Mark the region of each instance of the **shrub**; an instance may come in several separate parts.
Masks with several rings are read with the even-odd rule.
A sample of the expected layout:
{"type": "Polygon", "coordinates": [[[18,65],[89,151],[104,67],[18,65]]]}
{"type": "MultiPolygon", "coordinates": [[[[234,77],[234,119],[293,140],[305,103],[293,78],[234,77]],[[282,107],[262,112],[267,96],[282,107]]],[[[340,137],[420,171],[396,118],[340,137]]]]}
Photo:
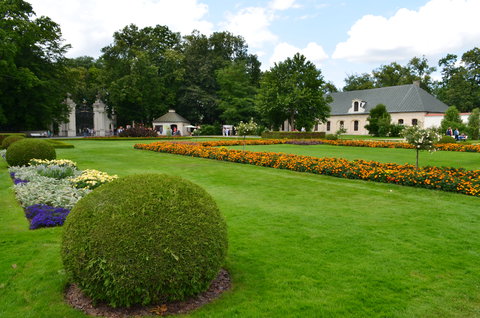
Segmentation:
{"type": "Polygon", "coordinates": [[[196,135],[208,136],[211,135],[221,135],[222,133],[222,129],[220,125],[212,125],[204,124],[206,125],[202,125],[200,129],[196,131],[196,135]]]}
{"type": "Polygon", "coordinates": [[[263,138],[274,139],[320,139],[325,138],[325,132],[297,132],[269,131],[271,132],[266,132],[262,133],[261,137],[263,138]]]}
{"type": "Polygon", "coordinates": [[[0,145],[2,145],[4,139],[10,136],[19,136],[26,137],[24,133],[0,133],[0,145]]]}
{"type": "Polygon", "coordinates": [[[7,163],[11,166],[18,166],[27,165],[31,159],[56,159],[56,154],[55,149],[49,144],[43,140],[31,139],[23,139],[25,140],[20,140],[12,144],[7,150],[6,157],[7,163]]]}
{"type": "Polygon", "coordinates": [[[20,140],[25,139],[25,137],[20,135],[11,135],[13,136],[9,136],[4,139],[1,145],[3,149],[8,149],[9,146],[15,142],[20,140]]]}
{"type": "Polygon", "coordinates": [[[62,243],[62,257],[65,269],[71,281],[75,283],[90,297],[95,301],[105,301],[114,306],[129,306],[137,303],[146,304],[172,300],[181,300],[206,290],[224,262],[227,248],[227,238],[226,225],[212,197],[200,187],[179,177],[164,175],[146,174],[130,176],[115,180],[93,191],[77,203],[68,217],[65,226],[62,243]]]}
{"type": "Polygon", "coordinates": [[[132,127],[127,129],[126,129],[119,133],[120,138],[121,137],[158,137],[158,135],[156,131],[152,129],[143,127],[132,127]]]}
{"type": "Polygon", "coordinates": [[[338,140],[338,136],[335,134],[327,134],[325,137],[326,140],[338,140]]]}
{"type": "Polygon", "coordinates": [[[115,175],[111,176],[104,172],[92,169],[87,169],[82,172],[81,175],[71,179],[70,180],[74,185],[77,188],[95,189],[101,185],[110,182],[118,177],[115,175]]]}
{"type": "Polygon", "coordinates": [[[456,143],[456,139],[455,141],[454,137],[449,136],[445,135],[441,137],[437,143],[438,144],[443,144],[456,143]]]}

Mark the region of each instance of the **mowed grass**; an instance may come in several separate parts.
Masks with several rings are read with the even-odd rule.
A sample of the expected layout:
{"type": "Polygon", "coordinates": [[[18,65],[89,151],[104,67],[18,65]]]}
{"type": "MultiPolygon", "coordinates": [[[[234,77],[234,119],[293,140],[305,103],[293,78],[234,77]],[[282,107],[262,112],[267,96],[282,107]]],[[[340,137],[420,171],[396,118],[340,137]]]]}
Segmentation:
{"type": "MultiPolygon", "coordinates": [[[[255,151],[279,152],[317,157],[335,157],[344,158],[350,160],[361,159],[390,163],[406,164],[406,163],[415,165],[415,159],[416,153],[414,149],[354,147],[323,145],[307,145],[278,144],[274,145],[258,145],[246,146],[244,150],[255,151]]],[[[421,151],[419,158],[419,166],[440,166],[462,168],[472,170],[476,170],[480,169],[480,153],[444,151],[436,151],[431,153],[427,151],[421,151]]],[[[227,148],[236,149],[244,149],[241,145],[227,148]]]]}
{"type": "MultiPolygon", "coordinates": [[[[229,233],[229,250],[226,266],[233,278],[233,289],[214,302],[192,313],[189,317],[480,317],[480,242],[478,238],[480,227],[480,198],[438,191],[344,179],[211,160],[134,150],[130,141],[72,141],[76,148],[57,150],[58,157],[75,160],[81,169],[96,169],[121,176],[143,173],[167,173],[181,176],[202,186],[214,197],[227,221],[229,233]]],[[[81,313],[64,305],[62,291],[67,282],[61,266],[59,247],[62,228],[29,231],[21,209],[15,201],[5,165],[2,161],[0,177],[0,317],[85,317],[81,313]]]]}

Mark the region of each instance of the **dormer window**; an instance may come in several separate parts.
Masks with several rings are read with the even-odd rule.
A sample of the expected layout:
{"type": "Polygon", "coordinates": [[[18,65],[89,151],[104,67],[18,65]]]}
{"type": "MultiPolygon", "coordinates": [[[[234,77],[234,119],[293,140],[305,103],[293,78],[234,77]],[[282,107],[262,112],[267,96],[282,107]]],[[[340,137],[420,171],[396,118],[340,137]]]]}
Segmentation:
{"type": "Polygon", "coordinates": [[[359,99],[353,99],[352,102],[350,109],[349,108],[348,113],[363,113],[365,112],[365,108],[366,102],[359,99]]]}

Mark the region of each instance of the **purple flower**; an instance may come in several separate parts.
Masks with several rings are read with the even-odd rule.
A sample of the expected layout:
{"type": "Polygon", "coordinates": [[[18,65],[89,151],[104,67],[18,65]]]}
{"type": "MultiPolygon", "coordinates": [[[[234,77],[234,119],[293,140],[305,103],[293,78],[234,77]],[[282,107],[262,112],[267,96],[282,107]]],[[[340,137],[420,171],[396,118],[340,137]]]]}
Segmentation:
{"type": "Polygon", "coordinates": [[[30,181],[26,180],[18,179],[14,178],[14,180],[13,180],[15,185],[20,184],[28,183],[30,181]]]}
{"type": "Polygon", "coordinates": [[[10,172],[10,176],[13,180],[15,176],[15,172],[10,172]]]}
{"type": "Polygon", "coordinates": [[[64,223],[67,216],[70,212],[68,209],[39,204],[35,204],[26,208],[25,213],[26,217],[31,221],[30,229],[35,229],[43,227],[49,227],[60,226],[64,223]]]}

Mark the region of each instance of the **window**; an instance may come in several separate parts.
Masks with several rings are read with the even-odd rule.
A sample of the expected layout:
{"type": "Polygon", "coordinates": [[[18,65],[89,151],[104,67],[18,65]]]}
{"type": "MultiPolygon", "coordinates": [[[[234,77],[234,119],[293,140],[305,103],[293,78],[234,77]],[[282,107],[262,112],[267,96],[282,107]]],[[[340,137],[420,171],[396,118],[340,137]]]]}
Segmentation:
{"type": "Polygon", "coordinates": [[[359,103],[360,102],[356,101],[354,103],[354,112],[358,112],[359,110],[359,103]]]}
{"type": "Polygon", "coordinates": [[[344,121],[340,121],[339,124],[340,128],[343,129],[344,127],[344,121]]]}
{"type": "Polygon", "coordinates": [[[415,126],[418,124],[418,120],[416,119],[412,119],[412,125],[415,126]]]}
{"type": "Polygon", "coordinates": [[[359,123],[359,121],[355,120],[354,123],[354,131],[358,131],[359,123]]]}
{"type": "Polygon", "coordinates": [[[398,124],[403,125],[404,124],[404,120],[402,119],[398,119],[398,124]]]}
{"type": "Polygon", "coordinates": [[[327,131],[330,131],[330,121],[327,121],[326,128],[327,131]]]}

